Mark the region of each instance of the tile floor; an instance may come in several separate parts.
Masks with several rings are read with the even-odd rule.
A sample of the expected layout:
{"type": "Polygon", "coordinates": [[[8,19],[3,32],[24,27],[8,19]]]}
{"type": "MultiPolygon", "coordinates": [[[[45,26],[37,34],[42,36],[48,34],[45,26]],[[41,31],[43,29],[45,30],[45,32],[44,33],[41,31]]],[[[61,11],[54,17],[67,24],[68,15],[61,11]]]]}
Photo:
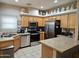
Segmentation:
{"type": "Polygon", "coordinates": [[[29,47],[23,48],[17,51],[14,55],[15,58],[41,58],[41,44],[40,44],[38,45],[37,45],[29,47]]]}

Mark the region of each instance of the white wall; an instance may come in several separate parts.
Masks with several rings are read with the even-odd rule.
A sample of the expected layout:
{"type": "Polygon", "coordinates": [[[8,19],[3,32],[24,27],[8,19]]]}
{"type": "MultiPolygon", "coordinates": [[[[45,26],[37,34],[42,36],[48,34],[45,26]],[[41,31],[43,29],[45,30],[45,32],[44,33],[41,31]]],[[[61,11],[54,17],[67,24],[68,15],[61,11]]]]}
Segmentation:
{"type": "MultiPolygon", "coordinates": [[[[21,10],[22,7],[19,7],[6,4],[0,4],[0,12],[1,14],[12,15],[17,16],[18,20],[21,20],[20,16],[21,10]]],[[[32,8],[28,8],[30,16],[31,15],[39,15],[39,13],[38,9],[32,8]]]]}
{"type": "MultiPolygon", "coordinates": [[[[21,20],[21,18],[20,18],[20,8],[18,7],[7,5],[6,4],[0,4],[0,16],[4,16],[5,15],[5,16],[14,16],[14,17],[17,17],[17,20],[21,20]]],[[[1,30],[2,28],[1,28],[1,23],[0,23],[0,31],[2,32],[3,30],[1,30]]],[[[13,30],[8,30],[8,31],[13,31],[13,30]]],[[[0,18],[0,22],[1,22],[1,18],[0,18]]],[[[6,33],[7,31],[5,31],[6,33]]],[[[17,30],[17,29],[16,30],[17,30]]],[[[15,31],[15,30],[14,31],[15,31]]]]}
{"type": "Polygon", "coordinates": [[[39,15],[39,13],[37,9],[29,8],[29,14],[34,15],[39,15]]]}
{"type": "MultiPolygon", "coordinates": [[[[22,7],[12,6],[12,5],[8,5],[8,4],[2,4],[0,3],[0,20],[2,15],[16,16],[17,17],[18,23],[20,23],[20,20],[21,20],[20,13],[21,12],[21,9],[22,7]]],[[[29,9],[29,14],[31,14],[31,15],[38,15],[38,10],[37,9],[31,8],[29,9]]],[[[1,31],[1,28],[0,31],[1,31]]],[[[1,27],[1,25],[0,26],[1,27]]],[[[0,23],[1,24],[1,23],[0,23]]]]}

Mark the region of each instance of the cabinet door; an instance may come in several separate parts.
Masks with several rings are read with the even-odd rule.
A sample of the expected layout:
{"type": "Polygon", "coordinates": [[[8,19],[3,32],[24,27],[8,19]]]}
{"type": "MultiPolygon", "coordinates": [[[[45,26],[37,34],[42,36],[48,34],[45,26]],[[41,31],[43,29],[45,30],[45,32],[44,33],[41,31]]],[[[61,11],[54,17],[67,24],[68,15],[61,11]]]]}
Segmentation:
{"type": "Polygon", "coordinates": [[[68,18],[68,15],[61,15],[61,27],[64,28],[68,28],[68,20],[67,22],[68,18]]]}
{"type": "Polygon", "coordinates": [[[38,26],[41,27],[43,26],[43,19],[42,18],[38,18],[37,22],[38,20],[38,26]]]}
{"type": "Polygon", "coordinates": [[[38,22],[38,26],[41,27],[43,26],[43,21],[42,17],[36,17],[35,16],[34,21],[38,22]]]}
{"type": "Polygon", "coordinates": [[[45,26],[45,22],[49,20],[48,19],[46,16],[44,19],[43,17],[43,26],[45,26]]]}
{"type": "Polygon", "coordinates": [[[19,48],[21,47],[21,40],[20,36],[18,36],[14,38],[14,47],[15,45],[14,51],[15,51],[19,48]]]}
{"type": "Polygon", "coordinates": [[[44,40],[45,39],[44,32],[40,32],[40,40],[44,40]]]}
{"type": "Polygon", "coordinates": [[[43,22],[42,26],[45,26],[45,18],[42,18],[42,24],[43,22]]]}
{"type": "Polygon", "coordinates": [[[56,17],[54,16],[50,17],[49,16],[49,21],[57,20],[56,19],[56,17]]]}
{"type": "Polygon", "coordinates": [[[76,14],[69,14],[69,20],[68,18],[69,28],[75,28],[76,24],[76,14]]]}
{"type": "Polygon", "coordinates": [[[29,22],[34,22],[34,17],[30,16],[29,17],[29,22]]]}
{"type": "Polygon", "coordinates": [[[3,48],[13,45],[13,41],[11,40],[7,41],[4,41],[0,42],[0,48],[3,47],[3,48]]]}
{"type": "Polygon", "coordinates": [[[28,20],[29,20],[28,16],[22,16],[21,21],[21,27],[28,27],[28,20]]]}
{"type": "Polygon", "coordinates": [[[34,17],[34,21],[33,19],[34,22],[38,22],[37,19],[38,21],[38,17],[34,17]]]}
{"type": "Polygon", "coordinates": [[[43,26],[45,26],[45,22],[48,21],[56,20],[54,18],[56,17],[46,17],[44,18],[43,19],[43,26]]]}
{"type": "Polygon", "coordinates": [[[56,20],[61,20],[61,17],[60,16],[56,16],[56,20]]]}

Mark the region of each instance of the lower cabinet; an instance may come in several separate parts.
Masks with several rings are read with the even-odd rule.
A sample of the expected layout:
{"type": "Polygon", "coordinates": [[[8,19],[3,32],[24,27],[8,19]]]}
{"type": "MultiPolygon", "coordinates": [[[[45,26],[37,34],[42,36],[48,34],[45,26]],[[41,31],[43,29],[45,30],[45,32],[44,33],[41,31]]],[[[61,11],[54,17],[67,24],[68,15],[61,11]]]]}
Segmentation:
{"type": "Polygon", "coordinates": [[[45,38],[45,33],[44,32],[40,32],[40,40],[44,40],[45,38]]]}
{"type": "Polygon", "coordinates": [[[77,53],[79,57],[79,52],[78,54],[79,48],[78,50],[79,46],[76,46],[67,50],[62,52],[57,50],[58,49],[52,48],[56,46],[50,47],[49,45],[51,44],[47,45],[42,43],[42,49],[41,53],[42,51],[41,56],[43,58],[72,58],[76,57],[76,55],[77,53]]]}
{"type": "Polygon", "coordinates": [[[14,41],[13,45],[15,46],[14,51],[15,51],[19,48],[21,47],[21,38],[22,37],[19,36],[15,37],[13,43],[14,41]]]}
{"type": "Polygon", "coordinates": [[[42,56],[40,57],[45,58],[52,58],[53,56],[53,51],[52,53],[53,49],[43,44],[42,45],[42,56]]]}
{"type": "Polygon", "coordinates": [[[13,41],[11,39],[10,41],[6,41],[0,42],[0,48],[3,47],[1,48],[7,47],[13,45],[13,41]]]}
{"type": "Polygon", "coordinates": [[[29,46],[30,44],[30,35],[27,35],[23,36],[15,36],[14,39],[10,40],[2,41],[0,43],[0,48],[4,48],[9,46],[14,45],[14,51],[18,50],[20,47],[29,46]]]}

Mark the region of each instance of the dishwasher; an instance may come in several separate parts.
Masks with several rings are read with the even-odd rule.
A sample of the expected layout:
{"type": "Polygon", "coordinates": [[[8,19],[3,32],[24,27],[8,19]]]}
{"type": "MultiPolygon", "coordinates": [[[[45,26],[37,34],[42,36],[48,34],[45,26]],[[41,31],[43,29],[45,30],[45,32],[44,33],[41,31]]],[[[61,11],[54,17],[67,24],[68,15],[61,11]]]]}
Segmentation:
{"type": "Polygon", "coordinates": [[[21,35],[21,47],[23,47],[30,46],[31,42],[30,44],[30,34],[26,34],[28,35],[21,35]]]}

